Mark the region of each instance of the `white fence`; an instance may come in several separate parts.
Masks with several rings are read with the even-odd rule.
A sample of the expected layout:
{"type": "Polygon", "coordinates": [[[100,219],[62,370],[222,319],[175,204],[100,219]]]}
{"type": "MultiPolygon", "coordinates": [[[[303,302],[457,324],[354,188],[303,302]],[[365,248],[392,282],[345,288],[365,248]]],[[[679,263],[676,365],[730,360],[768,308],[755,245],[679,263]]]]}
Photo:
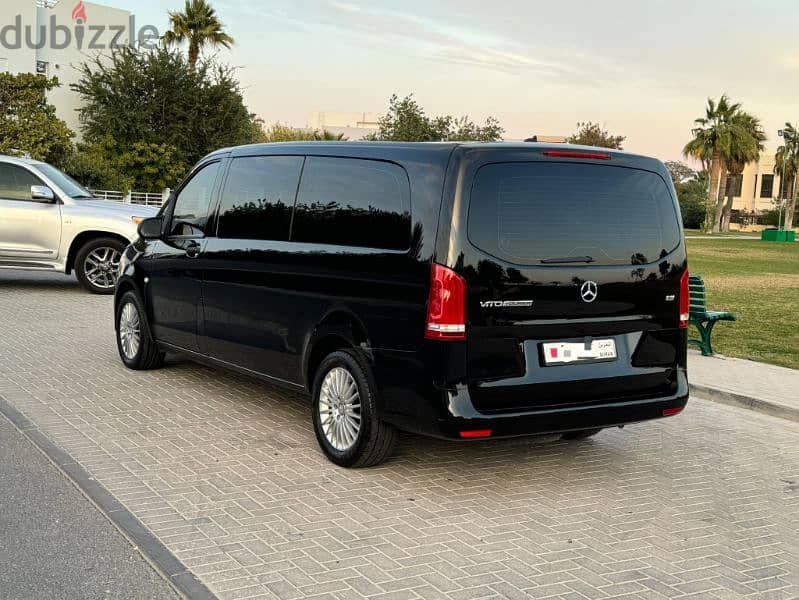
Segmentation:
{"type": "Polygon", "coordinates": [[[130,192],[126,194],[120,191],[104,190],[91,190],[95,196],[104,200],[121,203],[154,206],[161,206],[169,197],[171,190],[165,189],[164,191],[152,193],[148,192],[130,192]]]}

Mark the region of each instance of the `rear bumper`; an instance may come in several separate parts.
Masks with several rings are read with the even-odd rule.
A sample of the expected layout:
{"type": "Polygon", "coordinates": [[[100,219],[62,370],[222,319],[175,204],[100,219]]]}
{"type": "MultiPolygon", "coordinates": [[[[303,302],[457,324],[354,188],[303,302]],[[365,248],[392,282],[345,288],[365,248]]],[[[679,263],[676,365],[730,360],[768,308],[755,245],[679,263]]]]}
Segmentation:
{"type": "Polygon", "coordinates": [[[474,430],[491,430],[491,437],[505,437],[563,432],[586,429],[611,427],[660,418],[678,412],[684,408],[688,400],[688,388],[687,379],[682,372],[677,392],[674,396],[635,400],[611,401],[595,404],[542,409],[527,412],[494,414],[490,415],[474,412],[462,415],[461,410],[466,399],[458,398],[459,394],[450,394],[450,405],[447,410],[447,415],[437,420],[435,430],[431,435],[452,439],[463,439],[460,432],[474,430]]]}
{"type": "Polygon", "coordinates": [[[378,354],[375,363],[375,373],[383,404],[382,411],[385,420],[404,430],[439,438],[462,440],[461,431],[491,430],[491,438],[553,433],[595,428],[611,427],[660,418],[680,410],[687,404],[689,393],[686,371],[679,367],[676,374],[676,389],[672,395],[641,399],[612,399],[592,403],[588,397],[586,403],[555,407],[551,406],[515,412],[481,412],[476,409],[466,385],[447,390],[437,387],[423,374],[425,369],[415,370],[409,366],[422,366],[409,356],[401,370],[402,378],[394,368],[385,369],[386,364],[378,354]]]}

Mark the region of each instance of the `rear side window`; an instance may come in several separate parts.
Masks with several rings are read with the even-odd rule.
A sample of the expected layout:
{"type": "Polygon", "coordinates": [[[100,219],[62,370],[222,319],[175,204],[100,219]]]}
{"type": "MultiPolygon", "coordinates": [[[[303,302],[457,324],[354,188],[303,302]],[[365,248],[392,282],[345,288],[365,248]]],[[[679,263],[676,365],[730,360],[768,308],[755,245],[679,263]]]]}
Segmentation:
{"type": "Polygon", "coordinates": [[[308,157],[304,168],[297,199],[291,241],[354,246],[396,250],[409,249],[411,222],[409,182],[404,169],[396,164],[369,160],[341,158],[308,157]]]}
{"type": "Polygon", "coordinates": [[[676,248],[680,240],[679,223],[668,187],[658,175],[647,171],[613,166],[571,163],[531,162],[486,165],[479,170],[474,180],[469,207],[468,230],[470,242],[486,252],[512,263],[534,265],[549,259],[590,256],[594,265],[644,264],[653,262],[676,248]]]}
{"type": "Polygon", "coordinates": [[[239,157],[232,160],[220,204],[217,235],[222,238],[288,241],[291,216],[303,161],[303,157],[289,156],[239,157]]]}

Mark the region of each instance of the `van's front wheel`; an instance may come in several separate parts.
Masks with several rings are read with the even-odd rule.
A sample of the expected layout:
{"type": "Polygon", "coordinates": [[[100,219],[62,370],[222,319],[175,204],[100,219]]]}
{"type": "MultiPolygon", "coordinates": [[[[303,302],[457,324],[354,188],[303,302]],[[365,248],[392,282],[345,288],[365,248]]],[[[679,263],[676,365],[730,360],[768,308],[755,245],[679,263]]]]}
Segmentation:
{"type": "Polygon", "coordinates": [[[331,353],[322,362],[317,371],[313,388],[313,421],[317,439],[326,456],[334,463],[344,467],[366,467],[376,465],[388,458],[396,442],[396,429],[380,420],[376,400],[376,391],[368,365],[352,350],[346,349],[331,353]]]}

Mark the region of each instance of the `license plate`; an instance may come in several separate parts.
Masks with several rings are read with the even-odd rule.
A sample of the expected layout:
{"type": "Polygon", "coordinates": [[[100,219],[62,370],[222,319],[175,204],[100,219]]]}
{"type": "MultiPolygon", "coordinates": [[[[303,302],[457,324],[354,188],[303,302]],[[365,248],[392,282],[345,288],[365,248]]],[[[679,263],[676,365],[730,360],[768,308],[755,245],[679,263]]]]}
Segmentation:
{"type": "Polygon", "coordinates": [[[598,362],[615,360],[617,356],[615,339],[600,339],[591,341],[590,346],[582,342],[563,342],[543,343],[544,365],[566,364],[578,362],[598,362]]]}

